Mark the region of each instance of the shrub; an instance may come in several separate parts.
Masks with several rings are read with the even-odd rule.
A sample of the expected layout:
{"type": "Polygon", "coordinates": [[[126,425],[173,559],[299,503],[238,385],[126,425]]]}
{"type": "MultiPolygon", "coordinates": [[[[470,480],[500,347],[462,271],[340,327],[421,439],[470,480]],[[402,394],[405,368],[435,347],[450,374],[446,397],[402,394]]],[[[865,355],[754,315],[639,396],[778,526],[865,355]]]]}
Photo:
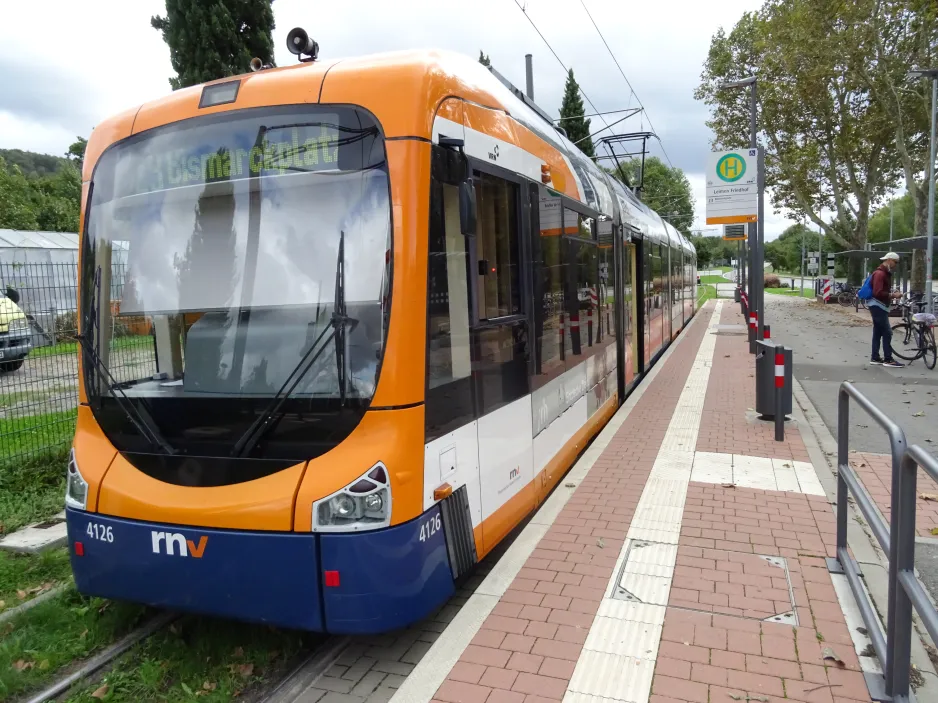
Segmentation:
{"type": "Polygon", "coordinates": [[[76,340],[77,330],[78,314],[75,310],[56,315],[55,322],[55,332],[57,341],[72,341],[76,340]]]}
{"type": "Polygon", "coordinates": [[[781,287],[780,282],[779,276],[775,274],[766,274],[764,277],[764,288],[777,288],[781,287]]]}

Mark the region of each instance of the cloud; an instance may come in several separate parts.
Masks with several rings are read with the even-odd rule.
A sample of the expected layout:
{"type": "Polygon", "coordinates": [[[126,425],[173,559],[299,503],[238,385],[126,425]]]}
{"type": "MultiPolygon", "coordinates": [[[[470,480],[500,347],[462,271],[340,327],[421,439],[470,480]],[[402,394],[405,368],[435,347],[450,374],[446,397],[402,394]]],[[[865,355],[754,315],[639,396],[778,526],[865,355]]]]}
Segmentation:
{"type": "MultiPolygon", "coordinates": [[[[85,135],[106,116],[169,93],[169,50],[149,22],[151,15],[165,13],[162,0],[97,0],[91,13],[86,4],[59,0],[42,0],[6,6],[0,33],[0,61],[8,67],[0,100],[0,125],[16,125],[0,131],[0,147],[16,147],[63,153],[77,134],[85,135]]],[[[573,68],[582,87],[598,111],[618,110],[643,104],[646,110],[609,130],[622,133],[653,129],[663,141],[664,153],[656,142],[649,145],[650,154],[667,157],[693,179],[702,177],[712,136],[705,124],[708,108],[692,98],[713,33],[721,26],[731,27],[744,11],[759,7],[761,0],[723,0],[714,4],[691,0],[657,0],[653,3],[624,3],[619,0],[583,0],[632,86],[627,84],[578,0],[518,0],[565,65],[573,68]]],[[[566,78],[563,69],[513,0],[474,0],[469,4],[443,0],[358,0],[354,3],[317,3],[314,12],[308,0],[275,0],[275,55],[278,65],[291,65],[296,59],[286,51],[285,36],[293,26],[303,26],[319,43],[323,59],[421,47],[449,49],[476,56],[481,48],[490,56],[494,66],[516,85],[524,86],[524,54],[534,54],[535,101],[550,114],[557,115],[566,78]]],[[[766,228],[783,229],[784,218],[770,216],[766,228]]],[[[604,126],[603,118],[593,118],[593,131],[604,126]]],[[[702,203],[698,202],[699,220],[703,221],[702,203]]]]}

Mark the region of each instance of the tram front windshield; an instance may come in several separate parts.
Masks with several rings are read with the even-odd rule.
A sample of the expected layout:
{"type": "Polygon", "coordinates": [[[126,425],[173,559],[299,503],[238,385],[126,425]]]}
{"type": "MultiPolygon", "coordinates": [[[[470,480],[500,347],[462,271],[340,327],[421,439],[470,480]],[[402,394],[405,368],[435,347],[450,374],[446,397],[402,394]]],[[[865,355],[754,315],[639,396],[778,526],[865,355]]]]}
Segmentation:
{"type": "MultiPolygon", "coordinates": [[[[324,415],[363,412],[374,393],[383,352],[390,295],[391,232],[388,169],[379,127],[367,113],[350,107],[292,108],[242,111],[192,120],[119,143],[102,155],[93,176],[82,262],[82,318],[87,341],[86,381],[99,423],[120,449],[148,450],[127,408],[143,407],[167,440],[180,453],[225,454],[249,426],[283,395],[287,399],[279,414],[314,416],[325,434],[337,434],[324,415]]],[[[271,442],[289,440],[289,421],[279,434],[274,427],[271,442]]]]}

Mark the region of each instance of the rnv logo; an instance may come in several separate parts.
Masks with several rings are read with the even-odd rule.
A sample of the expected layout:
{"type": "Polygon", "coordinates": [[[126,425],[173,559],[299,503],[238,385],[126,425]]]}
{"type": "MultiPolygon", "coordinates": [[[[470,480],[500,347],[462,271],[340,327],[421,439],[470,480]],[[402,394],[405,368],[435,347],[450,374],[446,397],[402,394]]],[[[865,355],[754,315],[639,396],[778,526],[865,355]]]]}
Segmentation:
{"type": "Polygon", "coordinates": [[[151,531],[152,547],[153,553],[159,554],[165,551],[165,555],[174,556],[201,558],[207,545],[207,536],[201,536],[197,545],[191,540],[187,540],[182,533],[171,533],[151,531]],[[161,551],[161,542],[164,546],[161,551]]]}

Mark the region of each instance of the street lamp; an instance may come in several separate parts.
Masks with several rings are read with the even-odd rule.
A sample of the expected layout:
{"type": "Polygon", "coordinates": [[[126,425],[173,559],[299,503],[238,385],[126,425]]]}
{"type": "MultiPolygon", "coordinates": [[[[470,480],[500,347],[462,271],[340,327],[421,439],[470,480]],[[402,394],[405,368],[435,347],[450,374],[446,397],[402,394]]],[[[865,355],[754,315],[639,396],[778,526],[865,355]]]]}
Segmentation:
{"type": "MultiPolygon", "coordinates": [[[[756,340],[764,339],[763,333],[765,319],[764,302],[764,246],[763,235],[764,205],[763,201],[764,181],[764,171],[761,155],[759,161],[758,186],[759,198],[757,222],[749,224],[749,298],[757,316],[758,326],[756,340]]],[[[720,90],[750,88],[750,147],[757,150],[757,76],[749,76],[738,80],[722,82],[716,87],[720,90]]]]}
{"type": "Polygon", "coordinates": [[[938,68],[931,68],[927,69],[917,68],[909,72],[908,77],[912,79],[917,78],[931,78],[932,84],[930,146],[930,157],[928,167],[929,190],[928,199],[927,236],[926,260],[925,264],[926,272],[925,292],[928,312],[934,314],[934,306],[932,285],[935,221],[935,186],[936,134],[936,108],[938,108],[938,68]]]}

